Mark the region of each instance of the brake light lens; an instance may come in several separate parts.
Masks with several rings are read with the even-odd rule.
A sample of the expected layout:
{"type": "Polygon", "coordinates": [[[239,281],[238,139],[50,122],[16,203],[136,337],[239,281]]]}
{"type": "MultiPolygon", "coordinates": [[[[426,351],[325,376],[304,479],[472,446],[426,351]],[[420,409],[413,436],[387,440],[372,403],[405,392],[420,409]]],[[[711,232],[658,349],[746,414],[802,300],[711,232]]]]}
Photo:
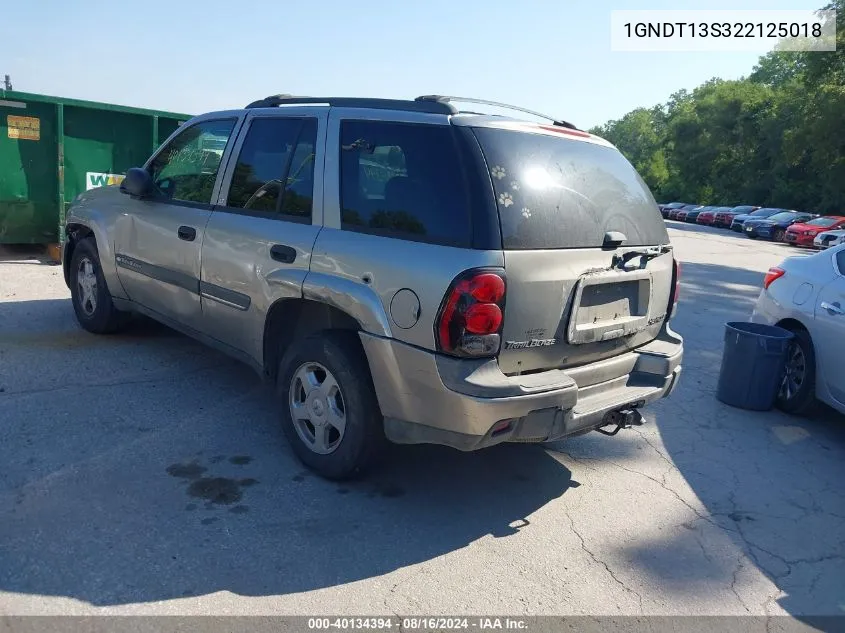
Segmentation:
{"type": "Polygon", "coordinates": [[[497,332],[501,324],[503,317],[501,310],[496,304],[488,303],[476,303],[468,308],[465,315],[465,326],[467,332],[475,334],[486,334],[497,332]]]}
{"type": "Polygon", "coordinates": [[[451,284],[441,305],[435,324],[435,334],[439,351],[456,356],[469,357],[496,356],[500,347],[506,289],[504,272],[474,269],[459,275],[451,284]]]}
{"type": "Polygon", "coordinates": [[[557,133],[562,134],[587,138],[591,136],[588,132],[583,131],[559,126],[555,126],[539,125],[538,127],[544,130],[557,133]]]}
{"type": "Polygon", "coordinates": [[[497,303],[505,296],[505,284],[503,278],[497,274],[491,273],[483,273],[473,277],[470,281],[470,293],[475,300],[484,303],[497,303]]]}
{"type": "Polygon", "coordinates": [[[769,289],[768,288],[773,282],[781,277],[785,274],[785,270],[781,268],[777,267],[771,267],[767,272],[764,278],[763,285],[765,289],[769,289]]]}

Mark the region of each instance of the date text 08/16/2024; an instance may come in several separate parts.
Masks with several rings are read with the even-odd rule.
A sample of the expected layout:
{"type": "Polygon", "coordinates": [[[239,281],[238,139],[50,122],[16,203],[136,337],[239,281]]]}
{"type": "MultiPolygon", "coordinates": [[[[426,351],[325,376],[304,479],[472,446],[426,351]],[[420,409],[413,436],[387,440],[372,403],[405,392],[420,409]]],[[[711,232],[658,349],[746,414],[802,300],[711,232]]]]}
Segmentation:
{"type": "Polygon", "coordinates": [[[320,631],[343,630],[390,630],[394,628],[404,631],[483,630],[527,630],[527,623],[524,619],[505,617],[429,617],[416,616],[412,617],[324,617],[308,618],[307,630],[320,631]]]}

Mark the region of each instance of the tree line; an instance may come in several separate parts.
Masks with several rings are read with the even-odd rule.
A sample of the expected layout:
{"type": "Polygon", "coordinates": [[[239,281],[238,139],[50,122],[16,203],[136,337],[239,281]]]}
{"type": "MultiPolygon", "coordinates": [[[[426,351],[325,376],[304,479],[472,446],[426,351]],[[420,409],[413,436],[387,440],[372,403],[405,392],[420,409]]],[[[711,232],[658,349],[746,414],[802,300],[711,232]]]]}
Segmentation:
{"type": "Polygon", "coordinates": [[[750,74],[738,80],[712,79],[691,91],[679,90],[665,104],[633,110],[621,118],[589,130],[615,144],[642,175],[659,202],[679,201],[725,205],[751,204],[817,212],[845,214],[845,10],[845,0],[835,0],[823,9],[838,11],[836,52],[772,52],[760,58],[750,74]]]}

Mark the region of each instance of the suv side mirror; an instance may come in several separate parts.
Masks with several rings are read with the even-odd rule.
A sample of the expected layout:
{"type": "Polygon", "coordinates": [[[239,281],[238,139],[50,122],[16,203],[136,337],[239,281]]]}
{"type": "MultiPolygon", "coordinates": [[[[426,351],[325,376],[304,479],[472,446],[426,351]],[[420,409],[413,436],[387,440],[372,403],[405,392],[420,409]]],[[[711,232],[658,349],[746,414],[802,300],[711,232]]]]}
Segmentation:
{"type": "Polygon", "coordinates": [[[131,196],[141,198],[148,197],[153,192],[153,183],[150,174],[144,169],[135,167],[128,170],[125,177],[120,186],[120,191],[131,196]]]}

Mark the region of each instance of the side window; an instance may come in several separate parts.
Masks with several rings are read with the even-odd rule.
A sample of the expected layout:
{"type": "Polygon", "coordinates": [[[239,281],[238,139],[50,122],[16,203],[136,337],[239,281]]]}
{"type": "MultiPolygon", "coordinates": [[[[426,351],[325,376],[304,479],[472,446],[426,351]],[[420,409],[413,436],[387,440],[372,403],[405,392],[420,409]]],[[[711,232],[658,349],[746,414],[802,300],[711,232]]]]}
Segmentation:
{"type": "Polygon", "coordinates": [[[177,136],[156,157],[150,167],[151,176],[159,194],[167,199],[210,204],[213,190],[223,153],[234,129],[236,119],[203,121],[186,129],[177,136]]]}
{"type": "Polygon", "coordinates": [[[452,129],[447,125],[436,125],[347,120],[341,123],[341,179],[342,229],[410,240],[466,247],[471,240],[469,207],[465,182],[452,129]]]}
{"type": "Polygon", "coordinates": [[[241,149],[234,171],[227,199],[228,207],[284,214],[310,220],[313,200],[314,165],[317,125],[316,119],[256,118],[251,124],[241,149]]]}
{"type": "Polygon", "coordinates": [[[840,250],[836,255],[836,260],[839,271],[845,277],[845,250],[840,250]]]}

